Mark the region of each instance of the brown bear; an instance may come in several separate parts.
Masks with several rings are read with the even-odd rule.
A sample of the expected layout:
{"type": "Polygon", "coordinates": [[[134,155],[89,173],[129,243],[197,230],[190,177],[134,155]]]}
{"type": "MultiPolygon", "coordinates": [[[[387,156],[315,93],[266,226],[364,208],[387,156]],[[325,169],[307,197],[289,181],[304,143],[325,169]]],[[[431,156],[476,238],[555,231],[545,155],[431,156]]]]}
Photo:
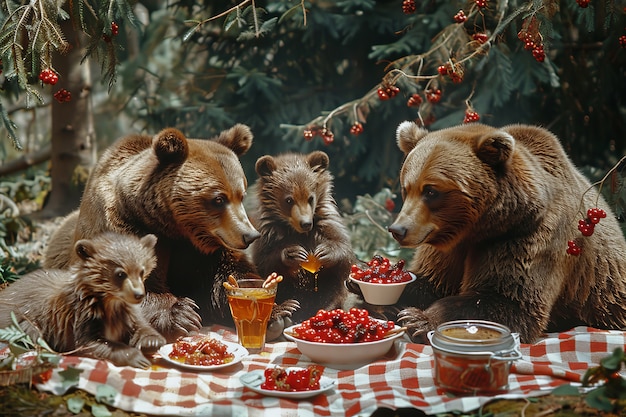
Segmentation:
{"type": "Polygon", "coordinates": [[[158,265],[145,283],[148,293],[142,307],[152,325],[170,341],[202,326],[215,323],[233,324],[222,283],[232,274],[237,278],[257,276],[256,269],[248,260],[244,251],[260,234],[251,224],[243,205],[247,182],[239,157],[251,147],[253,136],[248,126],[237,124],[211,140],[188,139],[178,130],[171,128],[165,129],[154,136],[135,134],[121,139],[104,152],[90,176],[79,209],[68,217],[52,238],[45,257],[44,266],[48,268],[66,268],[78,258],[72,250],[74,242],[108,231],[138,235],[153,233],[159,238],[156,247],[158,265]]]}
{"type": "Polygon", "coordinates": [[[249,210],[253,223],[262,236],[250,246],[253,261],[262,277],[276,271],[285,278],[278,287],[277,303],[293,299],[299,302],[300,308],[293,313],[292,319],[297,322],[315,315],[319,309],[347,308],[353,300],[345,285],[351,266],[355,261],[348,231],[343,223],[333,196],[333,178],[328,169],[329,161],[328,155],[320,150],[308,154],[288,153],[276,156],[265,155],[258,159],[255,166],[258,178],[254,186],[256,210],[249,210]],[[301,266],[308,262],[312,263],[307,270],[301,266]]]}
{"type": "Polygon", "coordinates": [[[544,128],[525,125],[513,125],[497,128],[475,123],[429,132],[410,122],[402,122],[397,129],[397,144],[406,156],[400,172],[403,206],[395,221],[387,228],[402,246],[417,248],[409,268],[419,279],[406,289],[400,301],[399,321],[408,327],[412,336],[418,339],[443,322],[459,319],[482,319],[502,323],[519,334],[522,342],[531,342],[547,330],[559,330],[583,324],[598,328],[618,329],[626,327],[626,241],[617,221],[605,201],[571,162],[557,138],[544,128]],[[577,229],[578,221],[587,217],[587,209],[598,207],[608,214],[599,220],[590,236],[583,236],[577,229]],[[580,248],[579,256],[568,254],[568,244],[580,248]]]}
{"type": "Polygon", "coordinates": [[[140,304],[145,295],[144,281],[156,265],[154,247],[157,241],[155,236],[150,234],[141,238],[113,233],[103,233],[91,239],[80,239],[73,248],[79,261],[66,270],[40,269],[25,275],[0,292],[0,327],[11,326],[11,313],[15,314],[17,322],[33,341],[41,337],[55,350],[61,352],[73,352],[85,356],[108,360],[119,366],[149,367],[151,363],[142,352],[152,353],[166,342],[165,338],[149,325],[143,316],[140,304]]]}

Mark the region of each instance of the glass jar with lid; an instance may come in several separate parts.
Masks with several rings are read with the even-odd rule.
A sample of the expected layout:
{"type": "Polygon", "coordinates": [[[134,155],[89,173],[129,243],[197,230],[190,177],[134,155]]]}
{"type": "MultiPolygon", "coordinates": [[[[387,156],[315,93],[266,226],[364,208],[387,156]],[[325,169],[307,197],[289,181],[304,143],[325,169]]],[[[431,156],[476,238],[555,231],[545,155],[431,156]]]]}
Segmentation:
{"type": "Polygon", "coordinates": [[[519,336],[504,325],[494,322],[479,320],[458,320],[441,324],[433,331],[429,332],[428,336],[433,349],[435,368],[435,383],[441,388],[457,393],[482,394],[490,394],[506,392],[508,388],[508,380],[511,363],[521,358],[521,353],[519,349],[519,336]]]}

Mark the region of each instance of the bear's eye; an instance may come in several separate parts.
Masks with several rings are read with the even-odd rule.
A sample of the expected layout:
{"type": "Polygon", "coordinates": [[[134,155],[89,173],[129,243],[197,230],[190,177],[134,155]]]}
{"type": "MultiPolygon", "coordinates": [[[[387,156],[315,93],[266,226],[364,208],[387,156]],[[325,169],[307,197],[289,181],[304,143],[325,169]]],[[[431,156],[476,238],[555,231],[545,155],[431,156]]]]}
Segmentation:
{"type": "Polygon", "coordinates": [[[310,196],[308,200],[308,204],[312,207],[314,207],[314,197],[312,196],[310,196]]]}
{"type": "Polygon", "coordinates": [[[429,185],[428,185],[424,187],[422,194],[423,199],[428,203],[428,202],[432,202],[438,199],[440,195],[439,191],[434,188],[433,186],[429,185]]]}
{"type": "Polygon", "coordinates": [[[292,206],[294,203],[294,199],[291,197],[287,197],[285,200],[286,204],[290,206],[292,206]]]}
{"type": "Polygon", "coordinates": [[[222,195],[218,196],[216,196],[211,202],[212,205],[217,208],[220,208],[226,205],[227,199],[222,195]]]}
{"type": "Polygon", "coordinates": [[[115,278],[120,281],[122,281],[127,278],[127,273],[123,269],[119,268],[115,270],[115,278]]]}

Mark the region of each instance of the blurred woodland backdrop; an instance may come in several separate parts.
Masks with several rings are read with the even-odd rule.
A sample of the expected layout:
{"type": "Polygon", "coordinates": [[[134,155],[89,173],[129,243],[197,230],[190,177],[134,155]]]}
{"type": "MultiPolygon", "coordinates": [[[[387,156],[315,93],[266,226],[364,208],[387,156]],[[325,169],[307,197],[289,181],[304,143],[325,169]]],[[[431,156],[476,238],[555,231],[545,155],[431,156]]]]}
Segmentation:
{"type": "Polygon", "coordinates": [[[1,3],[0,146],[0,240],[5,257],[26,220],[14,215],[21,201],[34,201],[42,217],[60,216],[77,206],[89,169],[101,151],[120,136],[133,132],[154,133],[167,126],[177,127],[189,137],[210,137],[239,121],[252,127],[256,142],[242,160],[250,184],[255,180],[254,164],[259,155],[322,149],[330,155],[336,196],[354,235],[358,252],[395,244],[383,228],[401,203],[397,183],[402,156],[395,143],[395,130],[400,121],[413,119],[431,129],[478,121],[498,126],[514,122],[543,125],[559,136],[574,161],[596,182],[614,167],[602,187],[623,220],[626,194],[623,188],[623,164],[615,165],[626,152],[626,3],[615,0],[397,0],[135,1],[119,0],[97,1],[8,0],[1,3]]]}

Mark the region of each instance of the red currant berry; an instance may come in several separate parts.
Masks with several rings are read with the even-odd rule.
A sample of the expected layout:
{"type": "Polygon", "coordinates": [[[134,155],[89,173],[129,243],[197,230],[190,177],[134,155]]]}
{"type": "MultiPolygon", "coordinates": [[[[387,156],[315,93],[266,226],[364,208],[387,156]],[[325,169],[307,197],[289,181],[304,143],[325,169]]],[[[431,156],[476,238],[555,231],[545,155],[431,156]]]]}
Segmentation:
{"type": "Polygon", "coordinates": [[[539,62],[543,62],[545,59],[545,54],[544,50],[543,45],[538,45],[537,47],[536,45],[532,51],[532,54],[536,61],[539,62]]]}
{"type": "Polygon", "coordinates": [[[475,3],[478,8],[483,8],[487,7],[487,0],[475,0],[475,3]]]}
{"type": "Polygon", "coordinates": [[[476,122],[480,120],[480,116],[475,110],[471,109],[467,109],[464,118],[463,123],[467,124],[468,123],[476,122]]]}
{"type": "Polygon", "coordinates": [[[351,125],[350,132],[351,134],[357,136],[363,132],[363,127],[361,123],[357,121],[356,120],[352,126],[351,125]]]}
{"type": "Polygon", "coordinates": [[[311,129],[305,129],[303,133],[303,135],[304,139],[308,141],[312,140],[315,135],[315,132],[311,129]]]}
{"type": "Polygon", "coordinates": [[[415,12],[416,10],[416,5],[415,0],[403,0],[402,7],[403,13],[407,14],[411,14],[415,12]]]}
{"type": "Polygon", "coordinates": [[[568,242],[568,247],[566,251],[567,253],[571,255],[576,256],[580,255],[581,252],[581,248],[579,247],[575,241],[571,240],[569,241],[568,242]]]}
{"type": "Polygon", "coordinates": [[[437,69],[438,73],[441,75],[447,75],[448,73],[448,69],[446,65],[440,65],[437,69]]]}
{"type": "Polygon", "coordinates": [[[116,22],[112,22],[111,25],[111,32],[113,36],[114,36],[118,35],[119,31],[119,26],[116,22]]]}
{"type": "Polygon", "coordinates": [[[67,102],[71,101],[71,93],[65,89],[61,89],[54,93],[53,97],[60,103],[67,102]]]}
{"type": "Polygon", "coordinates": [[[410,107],[418,107],[422,104],[423,100],[421,96],[419,94],[415,93],[411,95],[407,101],[407,106],[410,107]]]}
{"type": "Polygon", "coordinates": [[[626,35],[623,35],[618,38],[619,43],[622,48],[626,48],[626,35]]]}
{"type": "Polygon", "coordinates": [[[463,80],[463,72],[461,71],[454,71],[456,72],[451,72],[449,75],[453,83],[457,84],[462,82],[463,80]]]}
{"type": "Polygon", "coordinates": [[[378,88],[377,93],[380,100],[383,101],[387,100],[390,98],[387,92],[382,88],[378,88]]]}
{"type": "Polygon", "coordinates": [[[466,21],[467,20],[467,16],[465,14],[463,10],[459,10],[454,16],[454,21],[457,23],[462,23],[466,21]]]}
{"type": "Polygon", "coordinates": [[[488,35],[484,33],[476,33],[472,35],[472,38],[479,43],[482,44],[486,43],[488,40],[488,35]]]}
{"type": "Polygon", "coordinates": [[[426,89],[425,94],[427,101],[433,104],[437,103],[440,101],[442,93],[440,89],[426,89]]]}
{"type": "Polygon", "coordinates": [[[577,4],[582,8],[587,8],[590,2],[590,0],[576,0],[577,4]]]}
{"type": "Polygon", "coordinates": [[[323,128],[321,132],[321,135],[323,140],[326,145],[330,145],[334,140],[334,136],[333,132],[326,128],[323,128]]]}
{"type": "Polygon", "coordinates": [[[400,90],[397,86],[391,85],[392,86],[388,86],[385,90],[389,97],[389,98],[393,98],[394,97],[400,92],[400,90]]]}

